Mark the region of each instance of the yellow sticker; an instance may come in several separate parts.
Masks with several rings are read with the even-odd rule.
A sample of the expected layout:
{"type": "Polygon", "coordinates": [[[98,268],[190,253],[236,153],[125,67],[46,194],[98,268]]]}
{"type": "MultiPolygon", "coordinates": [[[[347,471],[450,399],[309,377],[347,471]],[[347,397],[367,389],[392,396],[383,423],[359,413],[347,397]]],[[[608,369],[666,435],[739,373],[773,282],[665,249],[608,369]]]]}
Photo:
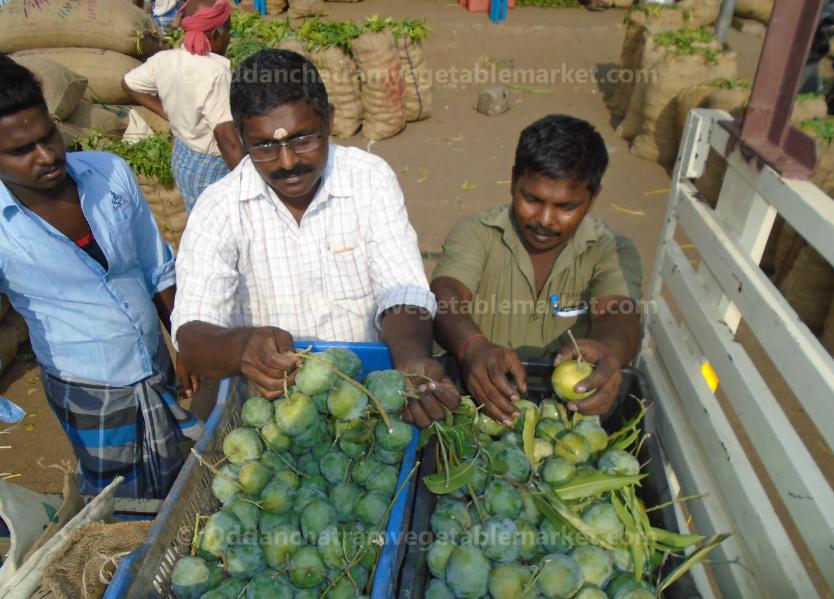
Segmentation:
{"type": "Polygon", "coordinates": [[[704,379],[712,392],[715,393],[719,385],[719,380],[714,370],[711,365],[708,361],[704,361],[701,365],[701,372],[704,379]]]}

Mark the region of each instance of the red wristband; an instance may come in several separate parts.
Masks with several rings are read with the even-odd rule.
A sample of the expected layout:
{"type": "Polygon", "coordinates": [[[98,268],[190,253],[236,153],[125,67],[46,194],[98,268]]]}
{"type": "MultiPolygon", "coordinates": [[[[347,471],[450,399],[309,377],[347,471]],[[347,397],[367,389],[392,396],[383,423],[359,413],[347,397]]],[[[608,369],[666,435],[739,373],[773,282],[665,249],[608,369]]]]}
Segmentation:
{"type": "Polygon", "coordinates": [[[479,331],[469,336],[461,345],[457,353],[456,357],[459,364],[463,362],[464,353],[468,345],[474,340],[482,337],[486,339],[485,335],[479,331]]]}

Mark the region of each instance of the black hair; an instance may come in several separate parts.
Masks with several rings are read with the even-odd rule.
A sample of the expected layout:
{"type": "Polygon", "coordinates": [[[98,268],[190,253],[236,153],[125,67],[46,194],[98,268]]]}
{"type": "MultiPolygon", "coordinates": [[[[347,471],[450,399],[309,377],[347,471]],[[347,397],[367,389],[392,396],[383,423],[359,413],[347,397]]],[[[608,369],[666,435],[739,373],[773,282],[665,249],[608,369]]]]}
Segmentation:
{"type": "Polygon", "coordinates": [[[230,95],[231,111],[235,125],[241,130],[243,120],[252,116],[263,116],[279,106],[300,101],[307,101],[326,124],[329,118],[329,104],[328,95],[319,73],[311,62],[299,54],[291,51],[278,49],[265,49],[249,57],[239,65],[233,76],[230,95]]]}
{"type": "Polygon", "coordinates": [[[38,107],[48,111],[40,83],[33,73],[4,54],[0,53],[0,117],[4,117],[32,107],[38,107]]]}
{"type": "Polygon", "coordinates": [[[603,138],[589,122],[569,116],[556,114],[544,117],[530,125],[522,131],[517,147],[513,172],[514,179],[526,174],[539,174],[555,180],[572,180],[578,184],[585,183],[593,196],[599,190],[602,178],[608,166],[608,155],[603,138]]]}

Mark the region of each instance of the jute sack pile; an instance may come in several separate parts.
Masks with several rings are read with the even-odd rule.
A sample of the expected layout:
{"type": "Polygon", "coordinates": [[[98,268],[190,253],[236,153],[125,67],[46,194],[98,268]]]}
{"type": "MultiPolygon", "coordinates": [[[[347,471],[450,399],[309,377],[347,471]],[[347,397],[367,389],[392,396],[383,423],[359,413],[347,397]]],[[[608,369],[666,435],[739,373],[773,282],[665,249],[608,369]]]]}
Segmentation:
{"type": "Polygon", "coordinates": [[[356,66],[351,56],[336,46],[332,46],[325,49],[318,49],[312,52],[312,61],[319,72],[326,87],[329,99],[335,110],[333,129],[333,135],[340,138],[349,138],[358,132],[362,125],[363,109],[361,101],[359,80],[357,75],[356,66]]]}
{"type": "Polygon", "coordinates": [[[834,297],[834,268],[810,245],[805,244],[800,251],[779,287],[784,297],[797,313],[801,321],[806,324],[811,331],[818,336],[822,334],[829,308],[834,297]]]}
{"type": "Polygon", "coordinates": [[[9,53],[21,50],[58,47],[75,47],[105,49],[124,54],[140,57],[152,50],[158,50],[163,43],[161,34],[155,23],[143,10],[124,0],[72,0],[68,2],[34,2],[30,0],[10,0],[0,4],[0,51],[9,53]]]}
{"type": "Polygon", "coordinates": [[[626,24],[626,31],[619,64],[619,75],[617,85],[612,96],[607,101],[608,106],[614,116],[621,117],[625,115],[628,109],[632,94],[635,88],[635,83],[641,63],[642,51],[646,39],[656,32],[676,30],[684,26],[682,11],[674,8],[658,8],[654,11],[649,13],[635,9],[630,12],[626,24]]]}
{"type": "Polygon", "coordinates": [[[8,309],[0,324],[0,372],[2,372],[13,362],[18,350],[19,346],[25,342],[28,338],[28,328],[22,316],[12,309],[8,309]]]}
{"type": "Polygon", "coordinates": [[[128,108],[121,106],[93,104],[82,100],[71,115],[67,118],[67,122],[85,129],[94,129],[109,137],[121,137],[128,125],[128,108]]]}
{"type": "Polygon", "coordinates": [[[278,44],[278,48],[291,51],[301,55],[311,60],[311,56],[306,42],[302,40],[294,38],[285,38],[278,44]]]}
{"type": "Polygon", "coordinates": [[[289,0],[289,16],[293,19],[301,19],[309,17],[321,16],[326,14],[324,4],[322,0],[289,0]]]}
{"type": "Polygon", "coordinates": [[[822,344],[833,357],[834,355],[834,300],[829,309],[824,326],[822,335],[820,340],[822,344]]]}
{"type": "Polygon", "coordinates": [[[119,562],[133,550],[144,542],[153,523],[152,521],[127,521],[114,523],[95,522],[84,525],[73,532],[62,548],[51,557],[44,571],[41,589],[52,594],[57,599],[99,598],[103,596],[119,562]]]}
{"type": "Polygon", "coordinates": [[[175,185],[165,186],[158,181],[139,174],[137,178],[146,200],[154,216],[161,234],[166,241],[170,242],[176,253],[187,222],[187,215],[184,200],[175,185]]]}
{"type": "Polygon", "coordinates": [[[288,10],[288,0],[266,0],[266,5],[267,15],[274,16],[282,13],[288,10]]]}
{"type": "Polygon", "coordinates": [[[56,126],[61,137],[62,142],[66,150],[74,150],[76,145],[76,140],[83,138],[90,134],[91,130],[66,122],[57,121],[56,126]]]}
{"type": "MultiPolygon", "coordinates": [[[[686,119],[690,110],[697,108],[708,108],[724,110],[734,117],[740,117],[748,103],[751,90],[742,84],[735,83],[734,87],[726,88],[713,83],[695,85],[680,92],[677,97],[677,136],[681,138],[686,119]]],[[[701,192],[710,206],[715,207],[717,203],[726,169],[726,162],[723,157],[711,149],[702,176],[695,181],[696,186],[701,192]]]]}
{"type": "Polygon", "coordinates": [[[49,112],[52,117],[61,120],[65,119],[70,116],[77,107],[87,89],[87,79],[61,64],[43,57],[33,56],[14,56],[15,62],[33,72],[40,82],[49,112]]]}
{"type": "MultiPolygon", "coordinates": [[[[730,83],[731,87],[725,87],[726,82],[695,85],[682,91],[677,98],[678,112],[677,127],[680,139],[689,111],[695,108],[708,108],[726,111],[734,118],[741,117],[749,101],[751,90],[748,82],[737,81],[730,83]]],[[[715,208],[726,169],[726,162],[723,157],[711,150],[707,162],[704,174],[696,181],[696,185],[710,205],[715,208]]],[[[820,164],[813,181],[828,194],[834,193],[834,154],[826,141],[820,139],[820,164]]],[[[826,105],[821,97],[799,100],[795,104],[791,120],[797,126],[807,118],[819,118],[825,115],[826,105]]]]}
{"type": "Polygon", "coordinates": [[[729,113],[735,118],[741,116],[749,100],[751,89],[745,82],[733,82],[733,87],[722,87],[715,82],[693,85],[681,91],[676,98],[677,112],[676,128],[678,137],[682,135],[689,112],[696,108],[708,108],[724,110],[729,113]]]}
{"type": "Polygon", "coordinates": [[[689,18],[685,25],[692,27],[697,27],[710,26],[715,24],[719,16],[722,3],[722,0],[681,0],[677,5],[689,18]]]}
{"type": "Polygon", "coordinates": [[[431,114],[432,104],[431,73],[426,65],[422,44],[414,41],[406,36],[400,36],[395,39],[400,61],[400,65],[404,83],[404,100],[406,111],[406,121],[411,122],[427,119],[431,114]]]}
{"type": "Polygon", "coordinates": [[[755,19],[765,24],[769,22],[775,0],[737,0],[734,13],[738,17],[755,19]]]}
{"type": "Polygon", "coordinates": [[[823,95],[807,96],[802,95],[798,97],[795,101],[791,115],[791,123],[795,126],[799,126],[804,120],[826,117],[828,111],[825,99],[823,95]]]}
{"type": "MultiPolygon", "coordinates": [[[[672,50],[664,50],[662,57],[651,67],[656,77],[644,85],[644,95],[641,110],[641,129],[632,146],[632,152],[645,159],[654,160],[667,165],[673,163],[676,157],[680,139],[677,133],[677,94],[694,83],[700,83],[717,79],[735,79],[737,75],[737,58],[734,52],[720,52],[714,61],[709,60],[703,53],[676,56],[672,50]]],[[[720,51],[720,44],[714,41],[713,50],[720,51]]]]}
{"type": "Polygon", "coordinates": [[[46,58],[60,64],[87,79],[88,84],[83,98],[93,103],[114,104],[128,104],[131,100],[121,86],[121,81],[126,73],[142,63],[130,56],[107,50],[88,48],[67,47],[65,48],[51,48],[32,50],[25,50],[14,54],[12,58],[35,56],[46,58]]]}
{"type": "Polygon", "coordinates": [[[371,140],[385,139],[397,134],[406,126],[406,112],[404,100],[404,87],[399,58],[391,31],[386,30],[379,32],[365,32],[352,42],[352,53],[360,73],[361,81],[361,97],[364,110],[363,133],[371,140]]]}

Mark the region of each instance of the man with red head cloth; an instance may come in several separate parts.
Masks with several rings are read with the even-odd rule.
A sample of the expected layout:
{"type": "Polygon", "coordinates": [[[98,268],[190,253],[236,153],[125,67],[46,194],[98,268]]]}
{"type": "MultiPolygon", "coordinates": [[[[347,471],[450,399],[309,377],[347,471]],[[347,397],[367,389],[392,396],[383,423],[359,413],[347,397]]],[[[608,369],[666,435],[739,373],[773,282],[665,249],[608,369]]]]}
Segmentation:
{"type": "Polygon", "coordinates": [[[245,154],[238,134],[233,124],[229,103],[231,72],[229,60],[223,56],[229,43],[231,6],[227,0],[218,0],[212,5],[203,5],[191,12],[187,4],[181,25],[185,31],[182,47],[157,53],[145,63],[126,74],[122,84],[135,103],[144,106],[168,120],[175,138],[172,164],[175,181],[185,200],[186,208],[190,212],[201,192],[236,166],[245,154]]]}

